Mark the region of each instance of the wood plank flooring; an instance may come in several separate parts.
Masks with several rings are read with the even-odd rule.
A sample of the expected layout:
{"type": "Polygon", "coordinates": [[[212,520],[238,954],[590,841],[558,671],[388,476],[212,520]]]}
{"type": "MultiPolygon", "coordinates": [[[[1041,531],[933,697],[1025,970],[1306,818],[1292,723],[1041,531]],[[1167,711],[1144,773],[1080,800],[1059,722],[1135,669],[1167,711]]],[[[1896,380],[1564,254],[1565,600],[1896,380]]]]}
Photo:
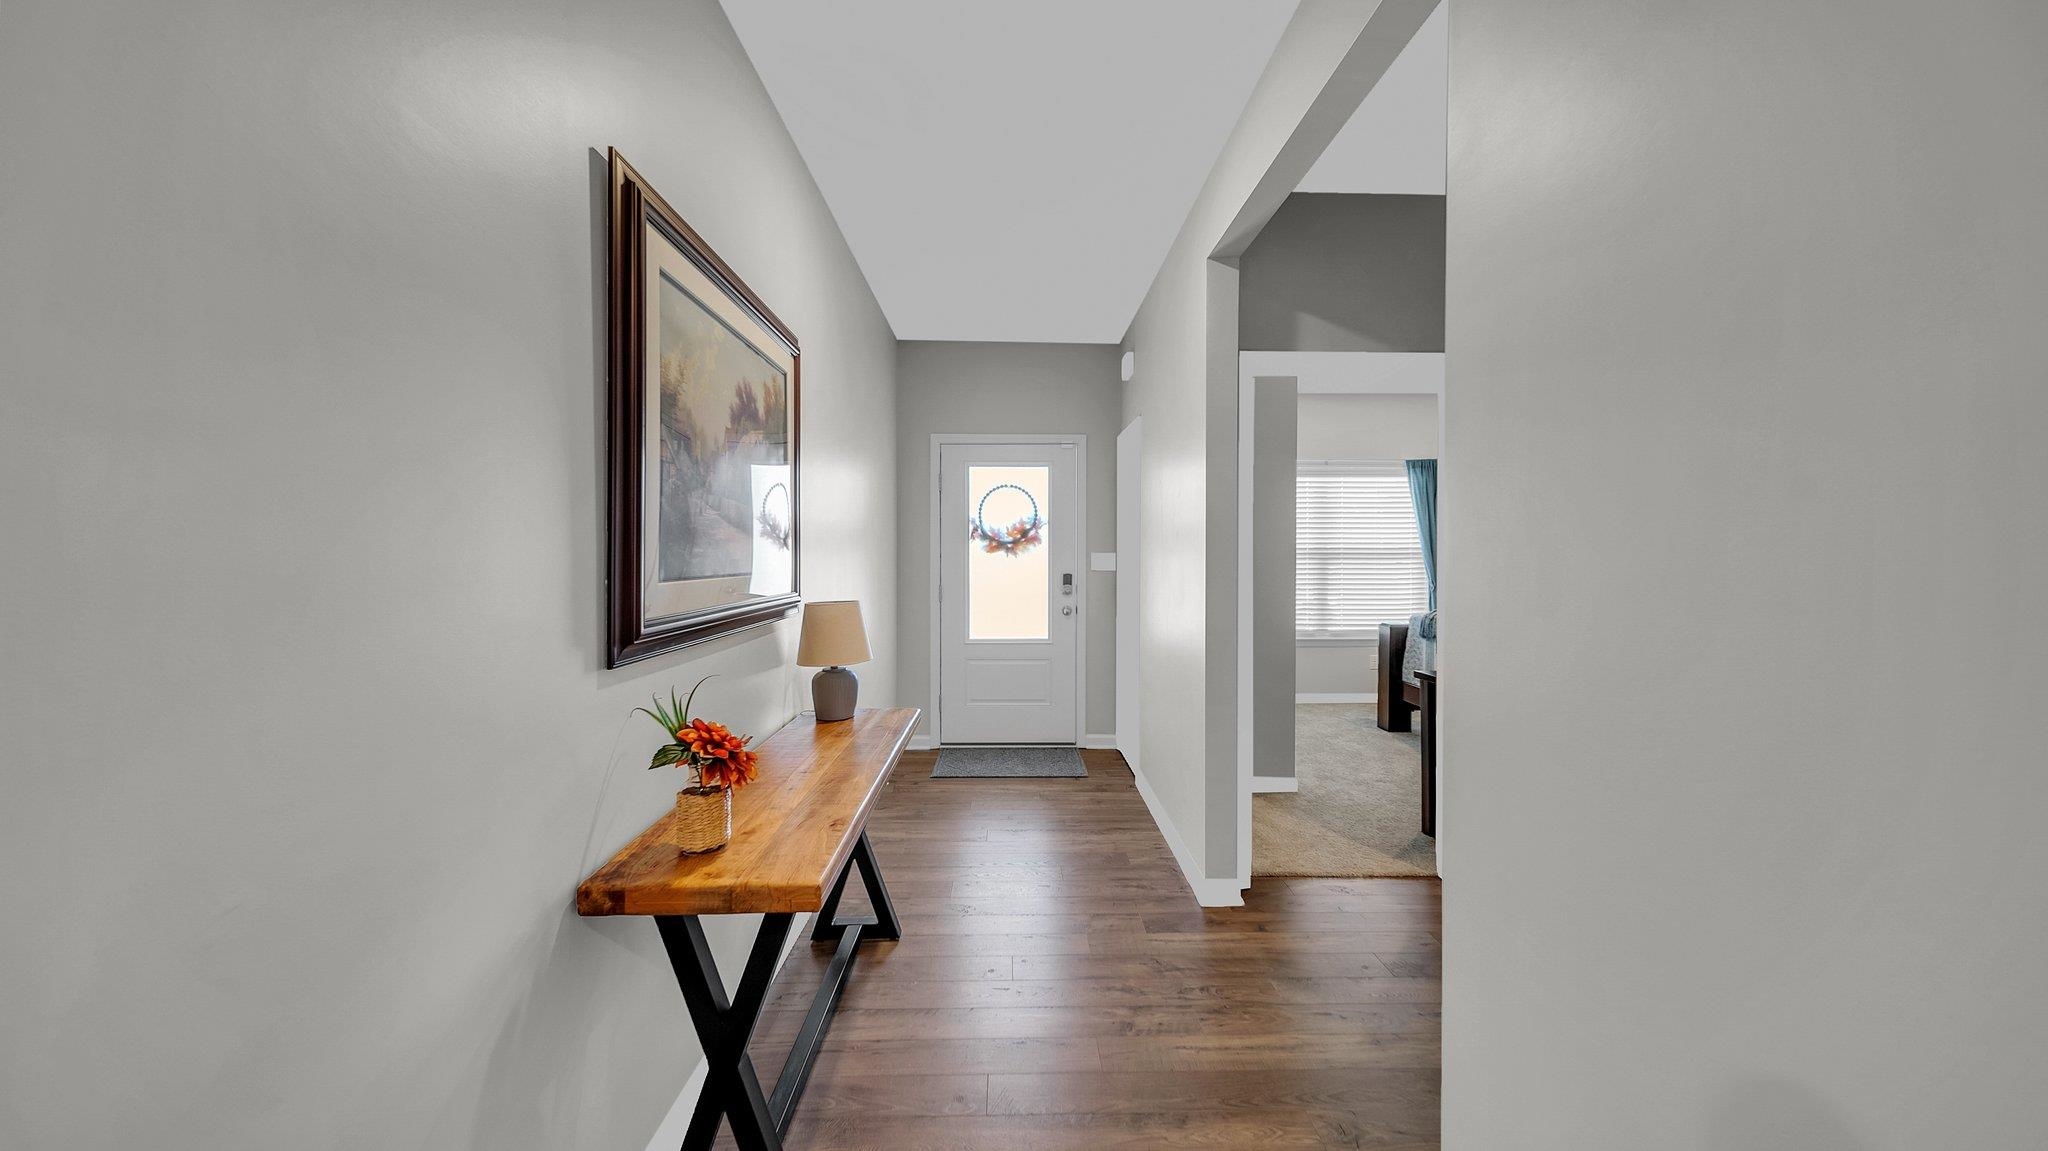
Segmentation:
{"type": "MultiPolygon", "coordinates": [[[[791,1148],[923,1148],[1354,1147],[1408,1150],[1437,1147],[1440,1024],[1439,887],[1433,879],[1257,879],[1242,909],[1197,907],[1117,752],[1084,752],[1089,779],[929,779],[934,753],[907,753],[870,818],[870,838],[904,928],[903,941],[863,947],[787,1139],[791,1148]]],[[[779,1068],[828,956],[824,947],[800,944],[779,976],[751,1049],[764,1078],[779,1068]]]]}

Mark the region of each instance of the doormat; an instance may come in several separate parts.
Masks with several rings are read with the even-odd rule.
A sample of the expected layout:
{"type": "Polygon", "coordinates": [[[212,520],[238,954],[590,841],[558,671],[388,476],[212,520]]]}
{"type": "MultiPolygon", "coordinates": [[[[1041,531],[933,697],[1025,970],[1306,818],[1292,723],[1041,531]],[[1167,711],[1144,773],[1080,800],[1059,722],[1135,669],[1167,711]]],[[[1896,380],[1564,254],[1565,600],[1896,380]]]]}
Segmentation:
{"type": "Polygon", "coordinates": [[[1078,748],[1070,746],[943,746],[931,778],[1081,778],[1087,775],[1078,748]]]}

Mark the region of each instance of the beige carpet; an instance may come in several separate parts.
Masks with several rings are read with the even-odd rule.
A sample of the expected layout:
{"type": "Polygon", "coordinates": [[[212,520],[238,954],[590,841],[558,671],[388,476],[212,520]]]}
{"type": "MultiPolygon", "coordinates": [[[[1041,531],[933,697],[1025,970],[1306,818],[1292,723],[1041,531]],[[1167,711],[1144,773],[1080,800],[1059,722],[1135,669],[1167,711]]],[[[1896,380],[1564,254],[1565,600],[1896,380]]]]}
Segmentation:
{"type": "Polygon", "coordinates": [[[1253,796],[1253,875],[1274,876],[1353,877],[1435,875],[1433,840],[1419,834],[1419,737],[1378,730],[1372,704],[1303,704],[1296,707],[1296,772],[1300,781],[1297,793],[1259,793],[1253,796]]]}

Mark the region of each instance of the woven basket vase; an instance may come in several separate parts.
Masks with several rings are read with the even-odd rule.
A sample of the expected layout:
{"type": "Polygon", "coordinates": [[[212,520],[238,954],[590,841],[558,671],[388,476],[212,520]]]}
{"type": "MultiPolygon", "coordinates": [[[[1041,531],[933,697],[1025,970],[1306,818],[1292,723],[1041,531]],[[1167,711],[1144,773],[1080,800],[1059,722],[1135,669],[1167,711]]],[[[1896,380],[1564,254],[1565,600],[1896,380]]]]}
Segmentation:
{"type": "Polygon", "coordinates": [[[675,844],[682,854],[698,854],[719,850],[726,846],[731,834],[731,814],[732,794],[730,788],[693,786],[680,790],[676,798],[676,817],[673,827],[675,844]]]}

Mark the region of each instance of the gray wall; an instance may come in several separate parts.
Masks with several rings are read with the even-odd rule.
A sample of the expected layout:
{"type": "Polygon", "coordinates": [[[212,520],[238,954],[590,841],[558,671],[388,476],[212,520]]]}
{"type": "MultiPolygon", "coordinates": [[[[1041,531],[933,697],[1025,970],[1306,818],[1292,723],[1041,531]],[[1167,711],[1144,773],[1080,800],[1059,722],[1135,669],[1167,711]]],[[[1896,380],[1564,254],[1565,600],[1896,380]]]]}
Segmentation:
{"type": "Polygon", "coordinates": [[[1354,643],[1331,643],[1303,644],[1294,649],[1294,687],[1299,694],[1370,696],[1376,694],[1376,675],[1377,653],[1376,644],[1354,643]]]}
{"type": "Polygon", "coordinates": [[[1253,383],[1252,544],[1253,774],[1260,777],[1291,778],[1295,775],[1296,604],[1296,485],[1297,389],[1294,377],[1256,378],[1253,383]]]}
{"type": "MultiPolygon", "coordinates": [[[[654,692],[720,672],[699,702],[743,731],[766,734],[798,708],[793,622],[613,673],[602,668],[602,148],[616,143],[802,337],[807,594],[862,599],[879,658],[860,669],[869,704],[895,696],[895,341],[739,44],[711,0],[589,4],[464,0],[428,6],[24,3],[0,7],[0,228],[0,373],[0,730],[8,777],[0,814],[0,1145],[24,1148],[641,1148],[699,1058],[668,964],[646,920],[580,920],[570,909],[579,876],[669,804],[678,780],[643,768],[659,732],[630,710],[654,692]]],[[[719,955],[735,971],[751,922],[713,923],[719,955]]]]}
{"type": "Polygon", "coordinates": [[[1240,258],[1240,348],[1250,350],[1349,351],[1442,351],[1444,335],[1445,200],[1442,196],[1293,193],[1240,258]]]}
{"type": "Polygon", "coordinates": [[[2039,979],[2048,944],[2048,772],[2043,766],[2039,701],[2047,694],[2048,430],[2048,134],[2048,5],[2005,2],[1828,4],[1455,0],[1451,34],[1451,212],[1443,530],[1444,1145],[1448,1150],[2034,1148],[2048,1129],[2048,1003],[2039,979]]]}
{"type": "Polygon", "coordinates": [[[1297,455],[1303,460],[1399,460],[1436,457],[1440,441],[1439,396],[1422,393],[1341,394],[1333,393],[1307,393],[1299,397],[1297,455]]]}
{"type": "Polygon", "coordinates": [[[1088,437],[1087,539],[1079,560],[1085,585],[1087,696],[1084,734],[1110,737],[1115,729],[1115,574],[1087,572],[1088,552],[1116,550],[1115,439],[1120,428],[1119,351],[1108,345],[904,341],[898,348],[898,558],[900,685],[903,698],[928,709],[923,731],[936,734],[936,717],[930,696],[932,513],[930,438],[933,433],[1082,433],[1088,437]]]}

